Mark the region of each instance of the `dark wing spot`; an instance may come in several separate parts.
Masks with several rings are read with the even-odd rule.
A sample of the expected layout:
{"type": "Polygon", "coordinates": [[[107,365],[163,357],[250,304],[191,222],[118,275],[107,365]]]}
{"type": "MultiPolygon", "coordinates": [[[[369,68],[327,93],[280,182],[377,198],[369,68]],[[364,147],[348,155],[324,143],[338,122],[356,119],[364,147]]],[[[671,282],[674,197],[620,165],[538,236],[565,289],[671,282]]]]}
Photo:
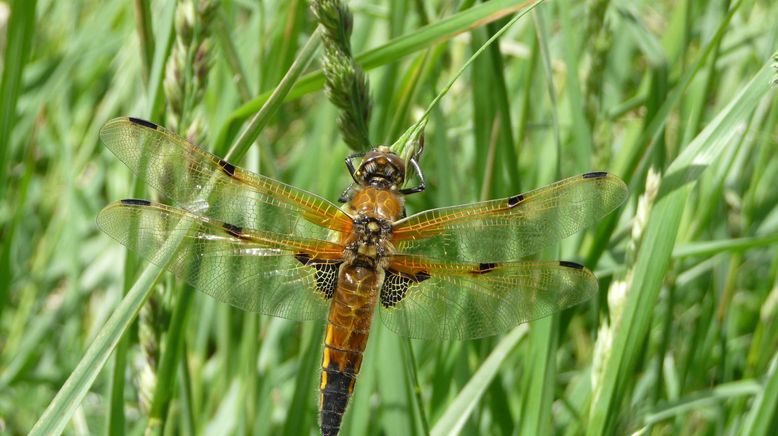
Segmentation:
{"type": "Polygon", "coordinates": [[[297,260],[304,265],[308,265],[311,259],[310,255],[306,253],[299,253],[295,255],[295,259],[297,260]]]}
{"type": "Polygon", "coordinates": [[[315,275],[316,289],[327,299],[332,298],[336,289],[339,270],[340,265],[343,261],[335,260],[313,260],[310,255],[306,253],[297,253],[294,258],[304,265],[312,267],[316,270],[315,275]]]}
{"type": "Polygon", "coordinates": [[[574,262],[566,261],[559,261],[559,265],[565,267],[581,270],[585,267],[584,266],[580,264],[574,262]]]}
{"type": "Polygon", "coordinates": [[[141,119],[132,117],[128,117],[129,121],[135,124],[139,125],[156,130],[158,126],[152,122],[141,119]]]}
{"type": "Polygon", "coordinates": [[[497,263],[480,263],[477,269],[472,271],[473,273],[478,274],[482,274],[487,273],[492,271],[497,267],[497,263]]]}
{"type": "Polygon", "coordinates": [[[242,238],[243,229],[241,227],[228,223],[223,223],[222,228],[229,233],[229,234],[238,238],[242,238]]]}
{"type": "Polygon", "coordinates": [[[431,276],[430,274],[425,271],[422,271],[415,274],[414,278],[417,283],[420,282],[424,281],[430,278],[431,276]]]}
{"type": "Polygon", "coordinates": [[[321,263],[313,265],[316,270],[315,278],[317,290],[323,294],[326,299],[330,299],[333,296],[337,286],[337,280],[340,263],[321,263]]]}
{"type": "Polygon", "coordinates": [[[410,286],[413,284],[419,283],[430,278],[430,274],[425,271],[421,271],[413,275],[403,273],[392,270],[387,270],[380,294],[381,302],[384,308],[389,308],[393,307],[401,301],[405,296],[410,286]]]}
{"type": "Polygon", "coordinates": [[[232,177],[234,176],[236,167],[232,164],[224,160],[219,160],[219,164],[224,172],[230,176],[232,177]]]}
{"type": "Polygon", "coordinates": [[[139,199],[124,199],[120,202],[125,205],[142,206],[150,206],[151,202],[147,200],[139,199]]]}
{"type": "Polygon", "coordinates": [[[513,207],[517,205],[524,200],[524,196],[520,194],[519,195],[513,196],[508,199],[508,207],[513,207]]]}
{"type": "Polygon", "coordinates": [[[608,173],[606,172],[591,172],[581,175],[585,179],[594,179],[607,177],[608,173]]]}

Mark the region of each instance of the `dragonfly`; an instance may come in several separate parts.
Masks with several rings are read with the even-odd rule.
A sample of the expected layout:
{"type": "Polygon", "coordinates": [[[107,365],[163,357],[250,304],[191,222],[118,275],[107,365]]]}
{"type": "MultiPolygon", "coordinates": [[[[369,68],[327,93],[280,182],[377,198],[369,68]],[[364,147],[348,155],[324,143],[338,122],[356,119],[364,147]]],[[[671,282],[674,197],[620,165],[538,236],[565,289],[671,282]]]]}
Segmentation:
{"type": "Polygon", "coordinates": [[[415,156],[406,161],[386,147],[347,156],[345,162],[353,181],[339,206],[319,196],[233,165],[152,122],[125,116],[109,121],[100,131],[101,140],[121,160],[176,207],[146,200],[126,199],[107,205],[96,218],[101,230],[154,264],[164,267],[204,293],[240,309],[293,320],[320,320],[326,322],[321,370],[319,402],[321,435],[337,435],[357,378],[374,316],[377,312],[385,326],[399,335],[419,339],[473,339],[497,334],[523,323],[544,317],[587,300],[598,291],[598,281],[592,272],[576,262],[525,260],[529,256],[593,224],[625,202],[629,192],[623,181],[608,172],[588,172],[529,192],[500,199],[429,210],[406,217],[403,197],[425,191],[424,177],[415,156]],[[404,187],[411,170],[417,175],[418,186],[404,187]],[[178,241],[173,255],[163,255],[170,240],[178,241]]]}

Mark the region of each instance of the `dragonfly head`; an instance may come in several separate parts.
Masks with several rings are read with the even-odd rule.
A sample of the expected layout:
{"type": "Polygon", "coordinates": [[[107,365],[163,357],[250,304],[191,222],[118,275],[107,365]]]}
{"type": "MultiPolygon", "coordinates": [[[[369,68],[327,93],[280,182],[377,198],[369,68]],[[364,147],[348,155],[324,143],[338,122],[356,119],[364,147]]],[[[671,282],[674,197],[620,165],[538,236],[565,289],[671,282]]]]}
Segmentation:
{"type": "Polygon", "coordinates": [[[405,163],[403,159],[385,146],[380,146],[366,153],[360,165],[354,173],[355,180],[362,186],[373,186],[382,189],[398,189],[403,185],[405,177],[405,163]]]}

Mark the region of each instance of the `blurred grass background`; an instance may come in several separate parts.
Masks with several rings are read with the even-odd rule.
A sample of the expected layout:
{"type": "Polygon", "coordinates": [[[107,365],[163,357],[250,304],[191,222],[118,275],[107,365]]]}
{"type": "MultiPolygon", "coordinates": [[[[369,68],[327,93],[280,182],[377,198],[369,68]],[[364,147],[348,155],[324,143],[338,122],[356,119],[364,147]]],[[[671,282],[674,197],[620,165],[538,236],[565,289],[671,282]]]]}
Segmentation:
{"type": "MultiPolygon", "coordinates": [[[[513,194],[588,170],[610,170],[631,184],[630,202],[587,234],[573,236],[544,255],[583,262],[601,278],[599,299],[494,338],[463,342],[406,341],[375,325],[342,434],[706,434],[771,434],[778,426],[778,206],[778,108],[774,103],[772,56],[778,46],[778,3],[768,0],[548,1],[521,19],[461,77],[431,115],[421,164],[428,180],[427,192],[409,198],[409,212],[513,194]]],[[[104,365],[83,359],[145,264],[125,259],[125,249],[97,230],[94,218],[101,208],[117,198],[154,196],[135,184],[129,171],[98,142],[98,129],[114,116],[131,115],[166,124],[162,73],[175,38],[174,2],[80,1],[0,1],[2,80],[0,91],[0,353],[0,433],[24,434],[33,427],[80,362],[97,377],[70,397],[70,411],[54,410],[68,434],[315,434],[322,326],[247,314],[196,293],[180,329],[170,330],[171,302],[184,289],[165,274],[156,286],[172,290],[141,310],[141,320],[119,330],[125,338],[104,365]],[[164,373],[157,373],[168,337],[180,334],[185,340],[164,373]],[[168,387],[170,398],[159,417],[152,412],[156,384],[168,387]]],[[[374,107],[369,136],[374,144],[391,143],[413,122],[469,56],[505,23],[520,1],[395,1],[349,2],[356,21],[351,47],[369,76],[374,107]],[[449,20],[481,7],[466,20],[449,20]]],[[[201,104],[196,108],[204,146],[224,156],[245,120],[256,113],[287,71],[316,26],[306,1],[220,1],[206,41],[212,54],[201,104]]],[[[335,122],[338,113],[321,91],[321,78],[304,75],[239,164],[335,200],[349,180],[341,159],[348,153],[335,122]]],[[[318,71],[318,54],[307,71],[318,71]]]]}

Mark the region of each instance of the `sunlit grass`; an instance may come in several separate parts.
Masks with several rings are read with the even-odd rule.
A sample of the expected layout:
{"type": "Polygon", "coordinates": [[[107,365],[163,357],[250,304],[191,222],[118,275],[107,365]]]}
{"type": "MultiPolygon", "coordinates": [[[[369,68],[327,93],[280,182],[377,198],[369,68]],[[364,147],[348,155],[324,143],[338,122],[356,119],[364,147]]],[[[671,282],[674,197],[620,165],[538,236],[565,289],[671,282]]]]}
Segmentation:
{"type": "MultiPolygon", "coordinates": [[[[406,341],[375,323],[354,398],[344,421],[344,434],[557,434],[767,434],[778,425],[778,244],[778,119],[770,57],[778,48],[778,4],[768,0],[721,2],[569,2],[546,0],[478,58],[430,115],[422,164],[428,183],[427,192],[408,198],[408,212],[519,193],[586,170],[610,170],[630,183],[629,202],[590,232],[569,238],[542,256],[583,262],[599,276],[601,293],[596,300],[498,337],[465,342],[406,341]]],[[[125,249],[97,230],[94,219],[100,209],[118,198],[155,195],[136,188],[128,170],[98,142],[98,129],[114,116],[133,115],[165,123],[162,84],[174,23],[173,2],[154,2],[142,21],[129,2],[34,2],[14,0],[9,21],[1,22],[3,58],[0,122],[0,218],[0,433],[26,434],[53,403],[46,420],[60,419],[67,433],[143,433],[149,413],[140,399],[144,371],[153,369],[140,353],[146,339],[134,319],[157,275],[145,262],[125,262],[125,249]],[[117,339],[125,338],[118,354],[124,377],[114,377],[117,339]],[[138,32],[143,21],[152,33],[138,32]]],[[[342,161],[348,152],[335,123],[338,114],[321,91],[316,55],[302,50],[316,26],[305,2],[224,2],[215,20],[213,58],[201,110],[207,125],[205,147],[225,156],[247,121],[257,113],[299,57],[314,60],[284,101],[270,101],[255,127],[259,146],[238,145],[239,164],[335,200],[350,180],[342,161]]],[[[183,325],[184,350],[168,379],[173,399],[165,420],[167,430],[173,433],[315,434],[322,326],[247,314],[197,293],[183,325]]],[[[369,76],[373,100],[371,141],[390,145],[416,119],[459,68],[510,16],[482,25],[521,3],[498,0],[489,2],[351,2],[355,18],[353,49],[369,76]]],[[[158,283],[175,292],[187,291],[164,273],[158,283]]],[[[160,319],[163,345],[169,319],[160,319]]]]}

